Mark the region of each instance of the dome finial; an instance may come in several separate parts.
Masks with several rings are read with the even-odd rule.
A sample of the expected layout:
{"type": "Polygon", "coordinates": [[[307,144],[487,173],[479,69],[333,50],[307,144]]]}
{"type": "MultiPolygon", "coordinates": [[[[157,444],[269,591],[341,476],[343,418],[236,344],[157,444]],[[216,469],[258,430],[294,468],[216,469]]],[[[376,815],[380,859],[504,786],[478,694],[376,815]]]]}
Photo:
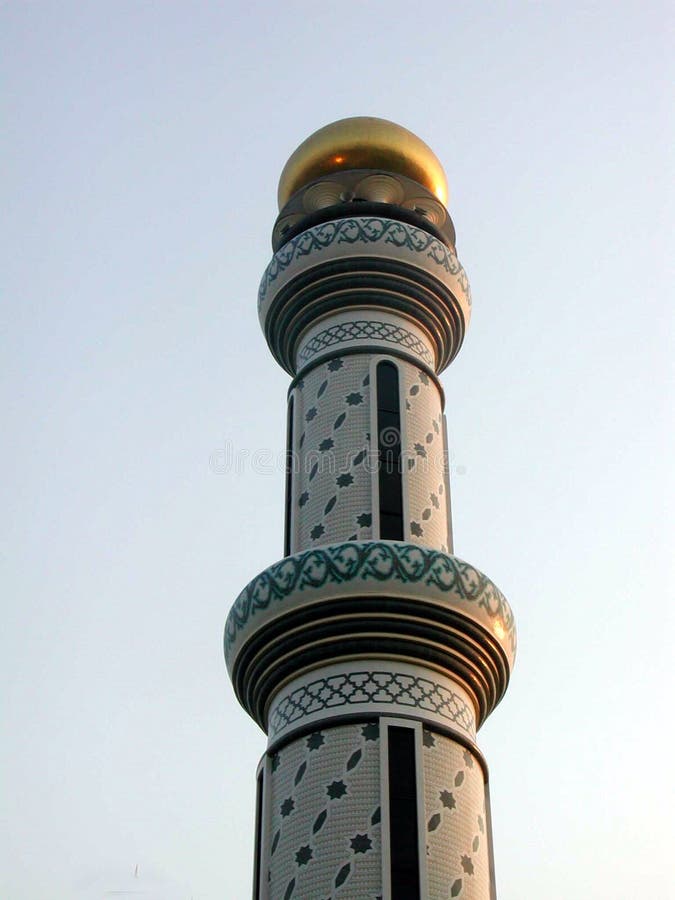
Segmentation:
{"type": "Polygon", "coordinates": [[[406,176],[416,181],[436,196],[441,203],[447,206],[448,186],[443,167],[434,153],[419,137],[401,126],[387,120],[374,117],[353,117],[336,121],[314,132],[293,153],[284,167],[279,181],[278,200],[280,211],[298,190],[312,181],[336,171],[359,169],[373,169],[406,176]]]}

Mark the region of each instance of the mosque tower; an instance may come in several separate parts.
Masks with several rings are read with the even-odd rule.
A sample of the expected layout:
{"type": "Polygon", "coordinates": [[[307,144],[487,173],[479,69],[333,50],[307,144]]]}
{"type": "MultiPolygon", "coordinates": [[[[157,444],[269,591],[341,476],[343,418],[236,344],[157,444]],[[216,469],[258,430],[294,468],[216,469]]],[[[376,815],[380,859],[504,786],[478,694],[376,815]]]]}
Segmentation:
{"type": "Polygon", "coordinates": [[[444,393],[438,377],[460,350],[471,312],[470,282],[455,253],[455,231],[447,210],[447,184],[442,167],[431,149],[408,130],[383,119],[363,117],[342,120],[320,129],[297,148],[281,173],[278,195],[280,213],[273,228],[273,256],[263,276],[258,297],[259,318],[271,353],[292,379],[289,389],[284,555],[246,585],[230,610],[225,629],[225,657],[238,700],[269,737],[258,771],[253,900],[447,900],[489,900],[495,893],[487,766],[475,742],[476,732],[506,691],[517,641],[512,612],[501,592],[482,572],[453,555],[444,393]]]}

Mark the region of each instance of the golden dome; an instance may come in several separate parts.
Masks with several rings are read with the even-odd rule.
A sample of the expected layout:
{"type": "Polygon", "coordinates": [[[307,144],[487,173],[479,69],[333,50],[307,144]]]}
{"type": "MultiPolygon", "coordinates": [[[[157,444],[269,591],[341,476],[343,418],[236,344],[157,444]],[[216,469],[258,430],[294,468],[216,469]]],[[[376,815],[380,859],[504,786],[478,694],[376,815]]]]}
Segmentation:
{"type": "Polygon", "coordinates": [[[278,190],[278,202],[280,211],[295,192],[312,181],[340,170],[351,169],[375,169],[407,176],[428,189],[446,206],[448,195],[448,186],[443,168],[433,151],[416,135],[399,125],[377,117],[353,117],[336,121],[316,131],[297,148],[286,163],[280,178],[278,190]]]}

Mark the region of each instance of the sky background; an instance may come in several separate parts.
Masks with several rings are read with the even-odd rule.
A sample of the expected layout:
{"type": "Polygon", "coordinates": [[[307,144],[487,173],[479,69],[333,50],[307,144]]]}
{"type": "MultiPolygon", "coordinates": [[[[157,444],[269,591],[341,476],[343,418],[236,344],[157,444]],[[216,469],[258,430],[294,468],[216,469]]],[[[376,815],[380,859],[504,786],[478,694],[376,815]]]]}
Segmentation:
{"type": "Polygon", "coordinates": [[[0,674],[2,681],[0,895],[4,900],[93,900],[129,885],[135,867],[159,900],[241,900],[251,893],[255,769],[265,738],[234,700],[221,655],[226,611],[246,581],[282,554],[283,474],[246,463],[227,472],[210,463],[228,443],[238,453],[284,449],[286,374],[271,360],[254,310],[258,281],[269,258],[278,177],[290,152],[317,127],[347,115],[377,115],[401,123],[429,142],[446,168],[460,257],[472,282],[474,314],[464,347],[444,377],[450,433],[456,554],[486,571],[512,602],[519,631],[519,654],[508,694],[478,737],[490,767],[499,900],[675,898],[672,760],[673,605],[669,395],[672,390],[672,133],[667,115],[673,16],[666,3],[352,3],[62,2],[1,2],[4,180],[2,236],[2,518],[0,674]]]}

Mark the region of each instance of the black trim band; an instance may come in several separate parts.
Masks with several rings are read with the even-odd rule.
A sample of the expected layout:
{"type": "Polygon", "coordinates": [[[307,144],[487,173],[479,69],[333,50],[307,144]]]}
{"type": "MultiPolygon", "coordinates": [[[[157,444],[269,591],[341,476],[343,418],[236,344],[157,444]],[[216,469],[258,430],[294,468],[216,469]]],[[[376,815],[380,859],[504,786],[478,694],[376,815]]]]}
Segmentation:
{"type": "MultiPolygon", "coordinates": [[[[454,226],[448,213],[446,228],[442,230],[437,227],[427,218],[410,209],[394,204],[363,200],[340,202],[311,213],[302,211],[303,219],[283,233],[280,239],[273,241],[273,249],[275,253],[300,233],[316,226],[339,219],[369,216],[385,218],[403,222],[430,234],[454,252],[456,236],[454,226]]],[[[279,214],[277,221],[295,213],[290,202],[279,214]]]]}
{"type": "Polygon", "coordinates": [[[509,679],[508,662],[502,648],[484,628],[456,611],[415,599],[368,596],[353,596],[319,602],[289,611],[259,628],[239,650],[232,671],[232,681],[239,701],[264,730],[268,705],[276,690],[303,669],[356,656],[394,657],[416,663],[429,664],[447,673],[475,699],[478,728],[504,695],[509,679]]]}
{"type": "Polygon", "coordinates": [[[302,335],[317,317],[349,308],[374,306],[402,313],[418,321],[433,340],[438,373],[445,368],[460,349],[466,328],[462,307],[448,287],[441,281],[417,266],[391,258],[355,256],[321,263],[300,273],[280,288],[271,300],[264,322],[264,331],[267,342],[275,358],[291,375],[295,375],[295,355],[297,345],[302,335]]]}

